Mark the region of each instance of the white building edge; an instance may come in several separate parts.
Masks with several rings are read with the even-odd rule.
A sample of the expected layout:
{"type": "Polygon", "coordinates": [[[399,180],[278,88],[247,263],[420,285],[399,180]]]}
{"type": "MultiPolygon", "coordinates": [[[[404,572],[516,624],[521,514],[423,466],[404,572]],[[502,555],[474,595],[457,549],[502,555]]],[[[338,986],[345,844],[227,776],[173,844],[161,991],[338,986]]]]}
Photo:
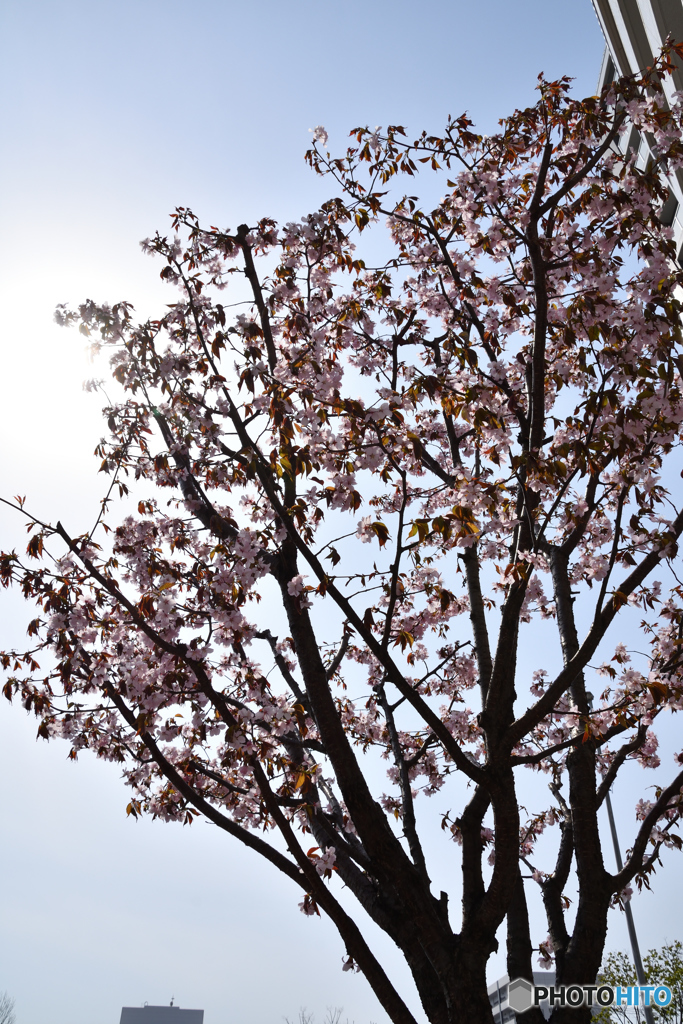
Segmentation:
{"type": "MultiPolygon", "coordinates": [[[[677,43],[683,42],[683,0],[591,0],[606,42],[606,48],[601,67],[598,86],[599,91],[616,76],[635,74],[651,65],[669,36],[677,43]]],[[[673,228],[679,263],[683,262],[683,173],[679,171],[668,179],[669,197],[662,210],[661,222],[673,228]]],[[[638,150],[638,165],[644,168],[649,157],[648,142],[635,130],[625,137],[624,150],[638,150]]],[[[671,79],[664,84],[667,97],[671,101],[673,91],[683,91],[683,63],[677,61],[678,65],[671,79]]]]}
{"type": "MultiPolygon", "coordinates": [[[[505,1024],[519,1020],[524,1021],[523,1014],[518,1018],[514,1010],[509,1006],[508,995],[509,976],[505,975],[488,987],[488,994],[492,1009],[495,1024],[505,1024]]],[[[555,984],[555,972],[533,972],[534,985],[548,987],[555,984]]],[[[549,1004],[546,1000],[540,1004],[541,1011],[547,1020],[550,1013],[549,1004]]]]}

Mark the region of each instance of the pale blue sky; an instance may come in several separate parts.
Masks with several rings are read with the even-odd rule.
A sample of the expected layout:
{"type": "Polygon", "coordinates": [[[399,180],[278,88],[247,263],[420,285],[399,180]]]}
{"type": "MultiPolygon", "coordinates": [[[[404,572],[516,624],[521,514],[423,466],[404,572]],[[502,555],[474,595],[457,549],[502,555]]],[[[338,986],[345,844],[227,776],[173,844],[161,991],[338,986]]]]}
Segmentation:
{"type": "MultiPolygon", "coordinates": [[[[99,435],[97,400],[81,391],[81,381],[92,374],[79,339],[51,326],[56,302],[129,298],[143,311],[166,301],[154,265],[139,254],[138,240],[168,225],[167,214],[178,204],[191,206],[211,223],[233,226],[266,214],[282,221],[300,216],[327,196],[329,186],[312,175],[302,161],[312,125],[324,123],[334,151],[355,124],[403,123],[412,130],[439,130],[447,114],[468,110],[486,132],[516,105],[532,103],[537,73],[574,75],[579,93],[594,92],[603,44],[589,0],[366,2],[193,0],[49,2],[0,2],[0,200],[3,376],[0,380],[3,491],[27,494],[35,509],[85,527],[97,502],[98,486],[91,453],[99,435]]],[[[65,748],[34,743],[35,723],[2,702],[0,706],[0,985],[16,996],[19,1024],[118,1024],[121,1005],[170,1001],[206,1008],[206,1024],[278,1024],[306,1004],[321,1022],[327,1005],[343,1005],[356,1024],[385,1020],[363,980],[340,971],[342,947],[328,923],[305,918],[297,911],[298,894],[272,872],[201,821],[190,829],[125,819],[127,797],[114,768],[83,757],[76,766],[65,763],[65,748]]],[[[661,884],[676,877],[674,863],[659,879],[659,893],[635,903],[644,946],[677,935],[677,911],[661,884]]],[[[20,642],[24,613],[19,603],[2,600],[3,636],[20,642]]],[[[624,947],[624,922],[617,919],[609,943],[624,947]]],[[[13,542],[17,525],[1,516],[4,543],[13,542]]],[[[400,979],[401,963],[384,942],[389,968],[400,979]]]]}

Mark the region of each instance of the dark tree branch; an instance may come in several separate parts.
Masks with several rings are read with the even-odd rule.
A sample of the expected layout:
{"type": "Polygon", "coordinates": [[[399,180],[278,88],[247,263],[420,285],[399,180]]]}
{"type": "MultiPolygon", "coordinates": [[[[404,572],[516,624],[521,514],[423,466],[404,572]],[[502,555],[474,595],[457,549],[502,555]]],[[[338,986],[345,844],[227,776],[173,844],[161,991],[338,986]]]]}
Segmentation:
{"type": "Polygon", "coordinates": [[[647,732],[647,726],[639,726],[635,737],[620,748],[615,755],[597,790],[596,797],[597,806],[600,807],[604,801],[616,778],[619,771],[629,754],[633,753],[640,748],[645,740],[647,732]]]}
{"type": "Polygon", "coordinates": [[[659,797],[643,820],[642,824],[637,834],[631,854],[627,859],[622,870],[611,878],[612,892],[620,892],[635,876],[643,867],[645,856],[645,851],[652,832],[661,816],[668,806],[673,797],[680,797],[680,793],[683,786],[683,771],[680,771],[669,786],[662,791],[659,797]]]}
{"type": "Polygon", "coordinates": [[[239,225],[235,240],[241,248],[245,264],[245,274],[250,284],[259,315],[267,352],[270,371],[274,372],[277,361],[277,355],[269,318],[259,278],[255,267],[251,248],[246,240],[249,233],[248,225],[239,225]]]}

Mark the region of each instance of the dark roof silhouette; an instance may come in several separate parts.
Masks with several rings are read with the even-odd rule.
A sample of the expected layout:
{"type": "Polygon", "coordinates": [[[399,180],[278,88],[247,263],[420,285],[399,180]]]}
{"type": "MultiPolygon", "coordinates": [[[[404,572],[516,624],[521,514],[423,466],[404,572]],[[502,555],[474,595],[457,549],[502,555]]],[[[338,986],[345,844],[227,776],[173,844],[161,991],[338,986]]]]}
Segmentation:
{"type": "Polygon", "coordinates": [[[204,1010],[196,1009],[185,1009],[172,1005],[155,1006],[145,1005],[141,1007],[123,1007],[121,1013],[120,1024],[203,1024],[204,1010]]]}

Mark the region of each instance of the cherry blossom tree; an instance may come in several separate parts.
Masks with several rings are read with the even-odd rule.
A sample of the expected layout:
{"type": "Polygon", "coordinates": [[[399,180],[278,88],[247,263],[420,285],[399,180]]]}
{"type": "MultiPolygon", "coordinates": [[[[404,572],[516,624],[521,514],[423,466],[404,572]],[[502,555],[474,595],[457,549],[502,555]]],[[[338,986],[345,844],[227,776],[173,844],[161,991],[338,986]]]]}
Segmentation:
{"type": "MultiPolygon", "coordinates": [[[[680,468],[683,354],[679,269],[670,231],[659,222],[667,180],[683,164],[682,109],[666,103],[662,84],[673,58],[669,49],[643,77],[613,84],[603,96],[575,101],[566,81],[540,81],[538,104],[506,119],[497,135],[481,137],[466,116],[449,120],[443,135],[408,140],[403,127],[355,130],[345,156],[332,157],[321,127],[306,158],[338,195],[301,221],[280,226],[268,218],[232,231],[203,226],[188,208],[175,211],[172,234],[145,241],[176,298],[159,319],[137,324],[130,304],[58,309],[59,323],[78,324],[97,349],[108,349],[119,397],[104,409],[109,432],[96,449],[111,483],[95,527],[81,537],[30,514],[17,498],[30,530],[27,554],[3,553],[0,577],[38,605],[28,651],[5,651],[6,696],[38,715],[40,735],[118,763],[132,791],[128,812],[188,822],[200,814],[280,870],[298,888],[303,913],[328,915],[346,945],[344,968],[362,971],[394,1024],[414,1024],[414,1017],[383,969],[362,927],[363,910],[400,948],[431,1024],[492,1021],[485,967],[505,926],[509,975],[530,978],[538,953],[564,983],[591,983],[600,968],[610,908],[648,880],[665,847],[678,846],[683,754],[652,800],[638,800],[638,834],[621,870],[612,875],[604,862],[597,810],[626,762],[657,766],[657,718],[682,707],[683,588],[675,572],[683,512],[669,488],[680,468]],[[463,896],[460,908],[432,886],[425,836],[431,831],[447,838],[463,896]],[[531,935],[526,893],[537,885],[547,914],[549,937],[531,935]],[[402,192],[420,169],[445,193],[433,206],[402,192]],[[358,245],[388,226],[388,260],[370,267],[358,245]],[[528,772],[547,780],[548,801],[525,811],[528,772]],[[645,168],[625,146],[633,127],[647,136],[653,156],[645,168]],[[112,519],[118,498],[129,504],[118,526],[112,519]],[[230,284],[235,303],[218,301],[230,284]]],[[[589,1011],[556,1007],[552,1020],[589,1020],[589,1011]]]]}
{"type": "Polygon", "coordinates": [[[3,992],[0,996],[0,1024],[15,1024],[16,1020],[16,1016],[14,1008],[15,1004],[14,999],[9,996],[7,992],[3,992]]]}

